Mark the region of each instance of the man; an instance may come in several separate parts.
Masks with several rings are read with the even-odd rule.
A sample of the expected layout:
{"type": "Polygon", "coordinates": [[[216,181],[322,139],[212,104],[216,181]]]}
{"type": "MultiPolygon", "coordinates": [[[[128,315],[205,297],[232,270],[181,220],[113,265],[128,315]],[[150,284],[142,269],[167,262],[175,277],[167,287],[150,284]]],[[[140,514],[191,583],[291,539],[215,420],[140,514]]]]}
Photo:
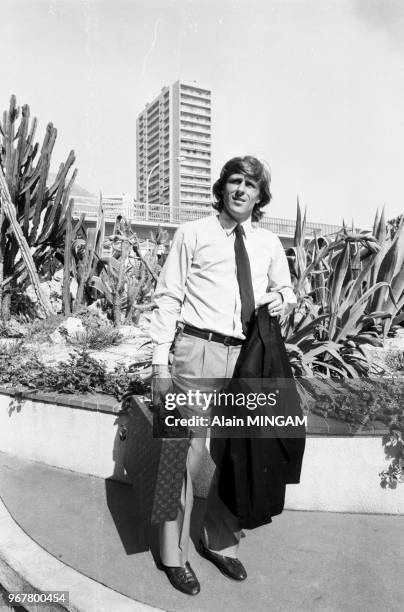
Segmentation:
{"type": "MultiPolygon", "coordinates": [[[[174,236],[173,243],[156,287],[151,333],[155,346],[153,356],[152,391],[154,404],[160,401],[169,390],[185,392],[195,388],[195,380],[209,381],[211,388],[219,391],[214,382],[231,377],[255,308],[267,303],[270,316],[279,316],[295,303],[286,256],[279,238],[270,231],[252,225],[263,216],[262,208],[270,202],[270,173],[258,159],[247,156],[233,158],[225,164],[213,189],[217,214],[181,225],[174,236]],[[175,336],[171,369],[169,365],[169,352],[175,336]],[[178,321],[180,331],[176,334],[178,321]]],[[[161,524],[160,553],[165,571],[173,586],[184,593],[196,595],[201,588],[188,560],[190,517],[193,503],[192,480],[197,472],[205,445],[204,435],[191,435],[187,467],[177,519],[161,524]]],[[[217,493],[217,479],[214,477],[209,494],[200,543],[201,553],[231,579],[244,580],[248,574],[236,555],[241,534],[237,519],[221,501],[217,493]]],[[[184,416],[198,413],[198,407],[188,405],[181,409],[184,416]]]]}

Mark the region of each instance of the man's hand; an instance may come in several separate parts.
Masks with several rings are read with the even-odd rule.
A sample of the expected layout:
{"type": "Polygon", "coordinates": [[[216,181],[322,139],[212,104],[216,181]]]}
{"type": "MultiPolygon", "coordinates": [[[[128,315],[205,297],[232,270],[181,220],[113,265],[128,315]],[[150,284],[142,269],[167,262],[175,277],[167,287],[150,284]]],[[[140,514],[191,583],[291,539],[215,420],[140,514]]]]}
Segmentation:
{"type": "Polygon", "coordinates": [[[283,310],[283,297],[281,293],[277,291],[273,291],[265,294],[258,300],[257,304],[257,308],[265,304],[269,305],[268,306],[268,311],[270,315],[274,317],[282,314],[283,310]]]}
{"type": "Polygon", "coordinates": [[[152,397],[152,404],[156,406],[161,403],[167,393],[171,392],[173,388],[171,376],[169,370],[168,365],[153,365],[152,368],[151,393],[152,397]]]}

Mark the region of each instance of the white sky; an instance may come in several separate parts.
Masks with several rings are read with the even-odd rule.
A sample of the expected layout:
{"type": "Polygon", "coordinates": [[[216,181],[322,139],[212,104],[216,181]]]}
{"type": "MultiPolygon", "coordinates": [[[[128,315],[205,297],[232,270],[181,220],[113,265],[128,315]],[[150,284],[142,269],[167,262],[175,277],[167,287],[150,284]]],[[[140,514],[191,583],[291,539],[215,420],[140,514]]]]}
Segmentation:
{"type": "Polygon", "coordinates": [[[370,226],[377,207],[385,204],[390,218],[404,210],[404,3],[399,0],[214,0],[2,0],[0,81],[1,107],[5,109],[13,92],[19,104],[27,103],[38,120],[40,141],[49,120],[59,129],[53,159],[55,167],[65,159],[71,147],[76,151],[79,184],[92,192],[136,194],[136,119],[139,111],[159,93],[161,87],[182,78],[212,89],[213,107],[213,180],[226,160],[237,154],[253,154],[267,160],[273,172],[271,216],[295,217],[296,195],[308,206],[310,220],[334,223],[354,218],[357,225],[370,226]]]}

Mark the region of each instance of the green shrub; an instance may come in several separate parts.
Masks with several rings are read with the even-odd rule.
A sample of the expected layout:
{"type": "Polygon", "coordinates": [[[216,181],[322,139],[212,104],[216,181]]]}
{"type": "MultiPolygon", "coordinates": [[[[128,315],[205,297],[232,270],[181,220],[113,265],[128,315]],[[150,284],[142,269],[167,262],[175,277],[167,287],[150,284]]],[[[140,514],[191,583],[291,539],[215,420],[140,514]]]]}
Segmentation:
{"type": "Polygon", "coordinates": [[[339,380],[314,377],[297,379],[303,389],[308,411],[326,418],[330,417],[354,425],[363,425],[376,421],[382,422],[385,426],[391,426],[397,424],[404,425],[404,378],[362,378],[339,380]]]}
{"type": "Polygon", "coordinates": [[[128,368],[122,365],[116,366],[113,372],[108,372],[104,363],[94,359],[84,350],[70,355],[68,362],[61,362],[54,366],[44,365],[36,355],[6,354],[0,354],[0,385],[13,389],[21,389],[48,391],[64,393],[88,393],[98,392],[112,395],[120,401],[124,394],[143,394],[149,390],[149,385],[139,376],[138,367],[134,365],[128,368]]]}
{"type": "Polygon", "coordinates": [[[10,290],[11,294],[11,300],[10,309],[11,315],[18,318],[22,321],[29,321],[35,319],[38,315],[38,311],[37,306],[25,291],[20,287],[15,287],[10,290]]]}
{"type": "Polygon", "coordinates": [[[0,341],[0,355],[6,355],[11,356],[20,354],[24,345],[24,341],[20,339],[5,341],[4,340],[0,341]]]}
{"type": "Polygon", "coordinates": [[[78,349],[85,350],[101,350],[113,346],[117,346],[122,343],[123,338],[118,329],[112,325],[112,323],[91,311],[86,310],[78,315],[84,325],[84,332],[79,332],[73,337],[67,338],[67,342],[78,349]]]}
{"type": "Polygon", "coordinates": [[[27,334],[26,339],[31,342],[36,343],[50,342],[51,340],[50,336],[66,318],[62,315],[50,315],[43,319],[38,319],[27,325],[27,334]]]}
{"type": "Polygon", "coordinates": [[[385,356],[385,362],[389,369],[394,372],[404,372],[404,351],[400,350],[393,350],[388,352],[385,356]]]}
{"type": "Polygon", "coordinates": [[[383,445],[386,459],[390,461],[387,468],[379,473],[381,487],[385,489],[388,488],[395,489],[399,483],[404,483],[404,420],[401,425],[402,426],[396,424],[392,425],[388,434],[383,437],[383,445]]]}
{"type": "Polygon", "coordinates": [[[70,337],[67,339],[68,343],[75,347],[85,350],[100,350],[121,344],[123,338],[117,329],[111,326],[105,325],[106,326],[95,328],[89,328],[82,332],[78,332],[74,337],[70,337]]]}

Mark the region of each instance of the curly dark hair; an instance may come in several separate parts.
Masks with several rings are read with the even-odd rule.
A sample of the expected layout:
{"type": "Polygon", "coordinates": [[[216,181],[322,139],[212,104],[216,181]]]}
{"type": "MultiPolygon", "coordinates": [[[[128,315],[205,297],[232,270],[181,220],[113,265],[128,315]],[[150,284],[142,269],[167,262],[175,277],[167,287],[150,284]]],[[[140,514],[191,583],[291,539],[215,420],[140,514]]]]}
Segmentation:
{"type": "Polygon", "coordinates": [[[215,182],[212,189],[215,201],[212,207],[220,212],[223,208],[223,201],[222,197],[224,185],[232,174],[241,173],[258,183],[260,191],[260,199],[254,207],[252,214],[252,221],[259,221],[262,217],[264,213],[261,209],[271,201],[272,195],[270,191],[271,174],[269,170],[263,163],[253,156],[246,156],[242,157],[235,157],[229,160],[222,168],[219,179],[215,182]]]}

